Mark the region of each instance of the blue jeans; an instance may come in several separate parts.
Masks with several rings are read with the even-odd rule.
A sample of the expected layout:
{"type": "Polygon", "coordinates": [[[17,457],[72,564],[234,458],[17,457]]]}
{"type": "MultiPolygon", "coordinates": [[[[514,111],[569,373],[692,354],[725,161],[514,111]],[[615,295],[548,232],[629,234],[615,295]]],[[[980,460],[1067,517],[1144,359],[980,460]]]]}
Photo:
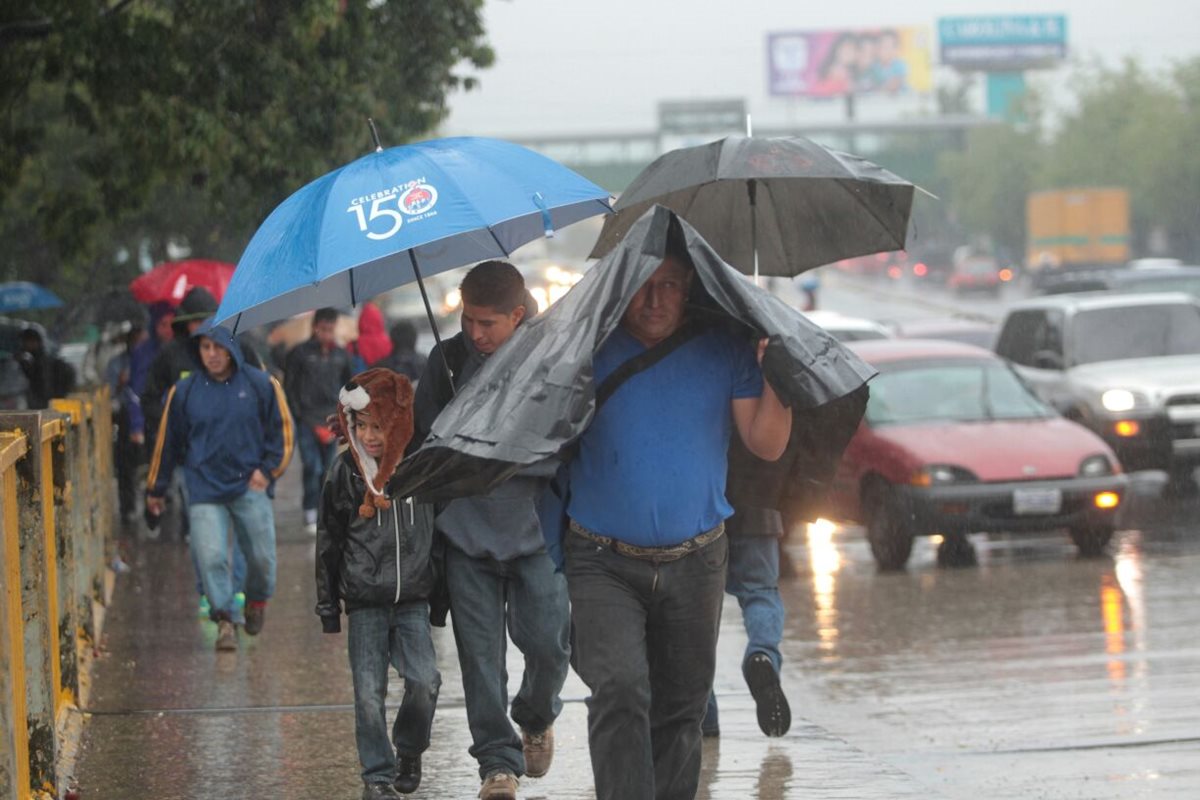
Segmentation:
{"type": "MultiPolygon", "coordinates": [[[[725,590],[737,598],[743,614],[743,622],[748,638],[743,658],[743,668],[752,655],[763,652],[770,658],[777,672],[781,669],[782,659],[779,647],[784,627],[784,606],[778,589],[779,575],[779,539],[773,536],[753,535],[729,536],[729,567],[725,590]]],[[[704,723],[705,730],[718,726],[718,714],[715,694],[710,694],[708,708],[704,723]]]]}
{"type": "Polygon", "coordinates": [[[519,777],[525,773],[522,741],[509,720],[506,659],[507,635],[524,655],[525,665],[521,686],[511,705],[511,719],[527,731],[542,732],[554,722],[561,710],[560,692],[568,673],[570,616],[565,579],[545,552],[506,561],[472,557],[448,543],[446,558],[446,571],[452,623],[463,677],[464,699],[473,742],[469,752],[478,761],[481,778],[496,770],[506,770],[519,777]]]}
{"type": "Polygon", "coordinates": [[[327,445],[322,445],[312,427],[302,422],[297,422],[296,426],[299,449],[302,463],[303,491],[302,507],[306,511],[317,510],[324,476],[337,453],[337,441],[332,441],[327,445]]]}
{"type": "Polygon", "coordinates": [[[395,606],[361,608],[349,612],[348,648],[355,698],[355,736],[364,783],[391,783],[395,778],[396,755],[411,757],[422,754],[428,747],[441,679],[431,638],[428,603],[423,600],[395,606]],[[385,705],[390,663],[404,679],[405,691],[389,740],[385,705]]]}
{"type": "Polygon", "coordinates": [[[588,706],[588,734],[597,800],[693,800],[697,793],[701,764],[701,724],[713,680],[722,601],[726,577],[728,536],[723,536],[700,549],[674,561],[656,562],[626,557],[570,531],[565,538],[566,570],[575,627],[575,666],[592,693],[588,706]]]}
{"type": "Polygon", "coordinates": [[[224,503],[192,503],[189,507],[191,553],[201,573],[205,594],[208,598],[214,618],[222,614],[232,617],[234,588],[232,582],[229,532],[231,523],[236,546],[246,555],[245,593],[248,601],[264,601],[273,596],[276,570],[275,529],[272,501],[264,492],[248,490],[235,500],[224,503]]]}
{"type": "MultiPolygon", "coordinates": [[[[232,556],[232,588],[235,593],[244,591],[246,573],[247,569],[245,555],[240,547],[234,546],[232,556]]],[[[192,561],[196,577],[196,588],[199,595],[205,595],[203,577],[194,552],[192,553],[192,561]]]]}

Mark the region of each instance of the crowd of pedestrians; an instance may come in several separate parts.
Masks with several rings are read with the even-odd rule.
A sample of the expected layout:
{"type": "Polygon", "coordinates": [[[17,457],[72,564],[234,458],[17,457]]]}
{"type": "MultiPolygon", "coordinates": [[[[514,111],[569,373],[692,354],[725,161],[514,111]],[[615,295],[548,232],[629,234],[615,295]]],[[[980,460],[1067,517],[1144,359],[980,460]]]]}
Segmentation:
{"type": "Polygon", "coordinates": [[[545,775],[552,766],[561,689],[572,666],[589,688],[588,739],[598,798],[692,798],[699,778],[701,736],[720,735],[713,680],[722,595],[728,590],[742,605],[749,641],[742,666],[764,734],[784,735],[791,713],[779,681],[783,609],[777,588],[780,515],[773,509],[733,509],[723,495],[730,437],[760,458],[775,459],[788,440],[791,418],[760,371],[763,350],[720,330],[689,325],[685,303],[694,274],[686,248],[676,242],[658,269],[633,296],[618,329],[594,354],[595,380],[605,398],[563,470],[557,459],[525,468],[485,495],[432,504],[388,496],[387,481],[406,454],[420,447],[442,409],[538,310],[517,268],[491,260],[475,266],[461,282],[461,330],[424,358],[416,350],[416,328],[403,321],[386,330],[384,317],[372,303],[362,307],[358,340],[345,348],[336,343],[337,309],[317,309],[309,338],[289,350],[281,365],[268,365],[210,321],[217,301],[203,289],[193,289],[178,307],[152,306],[149,331],[134,330],[108,369],[119,419],[117,447],[122,516],[132,517],[132,483],[143,445],[150,465],[145,498],[147,521],[155,522],[170,501],[181,504],[203,610],[218,625],[217,650],[237,650],[240,633],[258,635],[275,585],[274,487],[296,449],[303,465],[303,526],[315,538],[318,615],[325,633],[340,633],[344,613],[355,702],[355,734],[365,798],[393,798],[418,788],[441,685],[430,627],[451,622],[482,800],[515,800],[521,779],[545,775]],[[570,525],[560,553],[548,551],[538,504],[552,478],[566,479],[570,525]],[[404,699],[389,728],[385,707],[389,665],[404,679],[404,699]],[[525,659],[517,695],[507,694],[506,647],[510,638],[525,659]]]}

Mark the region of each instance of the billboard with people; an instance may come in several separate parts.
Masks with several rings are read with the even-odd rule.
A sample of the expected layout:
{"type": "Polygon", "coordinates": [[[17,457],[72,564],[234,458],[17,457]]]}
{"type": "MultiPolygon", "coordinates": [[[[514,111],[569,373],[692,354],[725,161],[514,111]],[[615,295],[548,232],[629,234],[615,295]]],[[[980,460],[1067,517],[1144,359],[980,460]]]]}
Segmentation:
{"type": "Polygon", "coordinates": [[[924,93],[931,90],[929,31],[925,28],[891,27],[871,29],[769,33],[767,43],[769,92],[775,96],[837,97],[853,94],[899,94],[911,92],[924,93]]]}

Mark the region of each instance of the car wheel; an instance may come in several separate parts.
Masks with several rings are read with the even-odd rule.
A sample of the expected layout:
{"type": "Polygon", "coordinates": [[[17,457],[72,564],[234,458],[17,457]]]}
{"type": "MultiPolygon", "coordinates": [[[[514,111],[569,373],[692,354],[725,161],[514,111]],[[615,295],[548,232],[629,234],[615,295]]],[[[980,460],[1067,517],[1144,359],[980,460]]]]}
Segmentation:
{"type": "Polygon", "coordinates": [[[973,567],[978,564],[975,547],[968,539],[965,534],[947,534],[938,547],[937,554],[937,561],[940,567],[954,568],[973,567]]]}
{"type": "Polygon", "coordinates": [[[1112,525],[1104,523],[1074,526],[1070,530],[1070,535],[1081,556],[1090,558],[1101,556],[1113,536],[1114,530],[1112,525]]]}
{"type": "Polygon", "coordinates": [[[893,488],[885,485],[879,487],[872,492],[867,530],[868,539],[872,553],[881,571],[894,571],[903,569],[911,553],[914,536],[912,516],[907,504],[893,488]]]}

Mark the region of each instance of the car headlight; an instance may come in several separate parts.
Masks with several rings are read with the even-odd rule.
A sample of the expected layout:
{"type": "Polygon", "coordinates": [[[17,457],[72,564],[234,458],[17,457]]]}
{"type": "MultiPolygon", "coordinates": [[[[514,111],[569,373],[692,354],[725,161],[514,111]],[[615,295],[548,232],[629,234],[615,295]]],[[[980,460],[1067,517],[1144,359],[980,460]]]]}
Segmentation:
{"type": "Polygon", "coordinates": [[[924,487],[962,483],[978,482],[978,477],[968,470],[960,467],[949,465],[931,465],[921,469],[910,478],[910,485],[924,487]]]}
{"type": "Polygon", "coordinates": [[[1081,462],[1078,473],[1079,477],[1099,477],[1114,474],[1113,464],[1107,456],[1101,454],[1097,454],[1086,458],[1081,462]]]}
{"type": "Polygon", "coordinates": [[[1123,412],[1132,410],[1146,403],[1146,398],[1140,394],[1126,389],[1112,389],[1104,392],[1101,396],[1101,405],[1110,412],[1123,412]]]}

